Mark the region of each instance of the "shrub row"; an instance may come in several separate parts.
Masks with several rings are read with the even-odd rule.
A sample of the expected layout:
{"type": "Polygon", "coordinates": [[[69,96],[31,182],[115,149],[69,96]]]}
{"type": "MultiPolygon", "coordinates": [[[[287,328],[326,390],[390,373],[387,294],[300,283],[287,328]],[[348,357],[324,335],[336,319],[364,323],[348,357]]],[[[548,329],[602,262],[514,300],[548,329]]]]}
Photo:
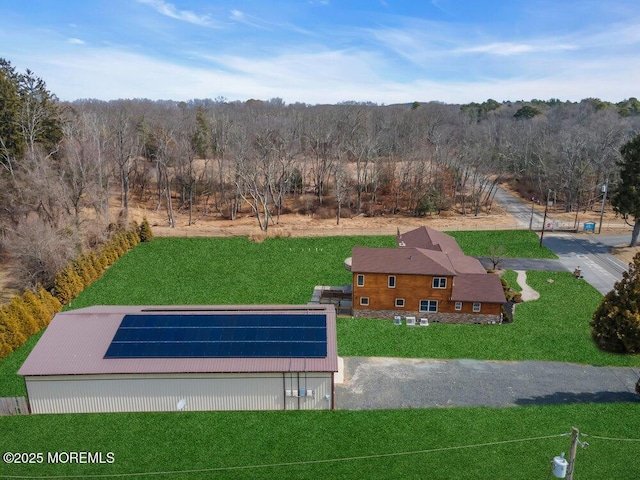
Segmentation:
{"type": "Polygon", "coordinates": [[[65,305],[75,298],[89,285],[102,276],[103,272],[119,258],[142,241],[150,241],[153,237],[149,224],[145,218],[139,227],[134,221],[130,229],[118,232],[94,251],[83,253],[54,277],[53,294],[41,287],[36,293],[28,289],[22,296],[15,296],[9,304],[0,307],[0,358],[5,357],[19,347],[31,336],[47,326],[57,312],[65,305]]]}
{"type": "Polygon", "coordinates": [[[102,276],[103,272],[118,259],[143,240],[148,242],[152,237],[150,226],[145,218],[140,226],[134,222],[128,230],[117,232],[106,242],[99,246],[97,250],[82,254],[54,276],[53,293],[63,305],[67,304],[76,297],[89,285],[102,276]]]}
{"type": "Polygon", "coordinates": [[[13,297],[9,304],[0,307],[0,358],[7,356],[24,343],[29,337],[48,325],[52,318],[63,307],[57,298],[44,288],[40,288],[36,293],[30,290],[25,291],[23,295],[13,297]]]}

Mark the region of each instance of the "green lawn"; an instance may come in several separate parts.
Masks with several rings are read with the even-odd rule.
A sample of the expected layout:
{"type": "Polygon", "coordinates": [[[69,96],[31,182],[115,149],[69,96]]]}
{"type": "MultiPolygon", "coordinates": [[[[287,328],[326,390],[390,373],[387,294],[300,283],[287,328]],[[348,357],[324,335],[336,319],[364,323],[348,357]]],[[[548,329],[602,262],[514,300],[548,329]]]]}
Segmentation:
{"type": "Polygon", "coordinates": [[[501,257],[524,258],[539,258],[556,259],[557,257],[554,253],[545,247],[540,247],[539,242],[539,238],[535,232],[527,230],[496,230],[494,231],[462,231],[446,232],[450,235],[455,238],[460,246],[467,255],[476,256],[490,256],[491,247],[497,248],[502,245],[505,250],[501,257]]]}
{"type": "MultiPolygon", "coordinates": [[[[602,299],[602,295],[585,281],[575,279],[570,272],[539,272],[529,271],[526,282],[541,294],[540,300],[517,304],[515,314],[515,320],[513,324],[472,326],[468,325],[433,324],[428,327],[416,327],[396,326],[390,321],[374,321],[366,319],[338,319],[339,354],[346,356],[376,356],[442,358],[464,358],[513,361],[518,360],[538,360],[583,363],[597,365],[640,366],[640,355],[620,355],[600,351],[591,340],[589,322],[590,316],[602,299]]],[[[516,286],[515,276],[511,276],[509,283],[516,286]]]]}
{"type": "Polygon", "coordinates": [[[268,239],[261,243],[254,243],[245,238],[156,238],[153,242],[141,244],[123,257],[105,273],[102,279],[89,287],[71,305],[76,308],[98,304],[280,304],[308,303],[315,285],[340,285],[350,283],[351,275],[343,266],[344,260],[351,255],[352,246],[393,247],[394,237],[354,237],[299,238],[293,239],[268,239]]]}
{"type": "MultiPolygon", "coordinates": [[[[157,238],[152,243],[141,244],[122,258],[72,303],[71,309],[98,304],[234,304],[257,303],[296,304],[309,302],[314,285],[342,285],[350,282],[350,273],[344,269],[343,262],[354,246],[393,247],[393,236],[272,239],[256,244],[244,238],[157,238]]],[[[381,356],[443,358],[468,358],[502,360],[552,360],[605,365],[640,365],[640,356],[620,356],[599,351],[590,340],[588,322],[602,296],[584,281],[577,281],[568,273],[552,273],[528,272],[529,283],[543,295],[541,300],[517,305],[515,323],[500,326],[433,325],[425,329],[398,328],[390,322],[346,319],[338,319],[339,354],[346,356],[381,356]],[[550,277],[555,283],[546,283],[550,277]]],[[[467,253],[480,255],[493,244],[507,242],[511,237],[520,248],[509,252],[516,256],[537,253],[548,257],[548,250],[538,248],[537,235],[527,231],[455,232],[467,253]]],[[[35,336],[23,347],[0,363],[0,395],[24,395],[23,381],[15,373],[35,343],[35,336]]],[[[515,285],[515,274],[507,273],[510,284],[515,285]]]]}
{"type": "Polygon", "coordinates": [[[127,476],[123,478],[196,479],[280,478],[463,479],[523,480],[551,478],[549,468],[552,457],[569,451],[569,438],[563,435],[574,426],[589,437],[580,438],[591,445],[585,450],[578,449],[575,478],[584,480],[610,478],[631,479],[640,477],[640,442],[598,439],[594,436],[627,439],[639,438],[640,425],[640,403],[628,404],[583,404],[496,409],[488,408],[422,409],[367,411],[283,412],[202,412],[127,414],[95,414],[0,417],[0,451],[25,452],[88,451],[114,454],[115,463],[98,465],[0,465],[0,477],[8,479],[10,475],[59,476],[70,479],[72,475],[113,475],[139,473],[189,471],[193,472],[127,476]]]}
{"type": "MultiPolygon", "coordinates": [[[[569,448],[569,437],[556,437],[576,426],[585,434],[614,438],[637,438],[640,430],[640,404],[582,404],[495,409],[477,408],[312,412],[187,412],[179,413],[55,415],[0,417],[0,451],[46,452],[67,451],[114,452],[115,463],[104,465],[0,465],[0,478],[12,475],[32,476],[115,475],[135,473],[168,472],[163,474],[125,476],[134,479],[153,478],[190,479],[231,478],[343,478],[518,479],[549,478],[549,460],[569,448]],[[171,473],[188,470],[193,473],[171,473]]],[[[394,237],[337,237],[310,239],[276,239],[257,244],[241,238],[223,239],[156,239],[129,252],[73,302],[72,309],[95,304],[160,304],[307,303],[316,284],[348,284],[351,275],[341,265],[354,245],[394,246],[394,237]]],[[[387,321],[340,319],[337,325],[340,355],[379,355],[445,358],[540,359],[618,365],[639,365],[638,357],[619,357],[598,352],[588,337],[588,319],[601,297],[592,287],[568,274],[528,272],[530,284],[542,293],[542,300],[518,305],[515,324],[496,326],[433,325],[429,327],[398,327],[387,321]]],[[[640,442],[585,438],[592,446],[578,452],[576,479],[640,478],[640,464],[634,461],[640,451],[640,442]]],[[[0,395],[25,395],[22,380],[14,374],[38,338],[34,336],[27,344],[0,363],[0,395]]],[[[496,233],[491,239],[483,238],[487,232],[455,232],[467,238],[459,241],[468,253],[486,256],[491,243],[513,238],[514,232],[496,233]]],[[[524,249],[513,253],[514,257],[536,252],[548,257],[544,250],[524,249]]],[[[531,246],[537,240],[526,232],[519,232],[531,246]]]]}

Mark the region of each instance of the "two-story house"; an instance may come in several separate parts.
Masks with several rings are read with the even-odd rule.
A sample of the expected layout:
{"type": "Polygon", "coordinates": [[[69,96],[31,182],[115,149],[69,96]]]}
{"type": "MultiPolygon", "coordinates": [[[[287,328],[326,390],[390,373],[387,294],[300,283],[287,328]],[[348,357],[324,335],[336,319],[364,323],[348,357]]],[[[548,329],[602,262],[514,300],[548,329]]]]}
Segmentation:
{"type": "Polygon", "coordinates": [[[506,300],[499,276],[487,272],[477,259],[465,255],[452,237],[427,226],[402,234],[398,233],[397,248],[378,248],[354,247],[351,260],[353,316],[375,318],[392,318],[396,316],[414,316],[418,318],[427,318],[430,322],[494,324],[502,322],[502,307],[506,300]]]}

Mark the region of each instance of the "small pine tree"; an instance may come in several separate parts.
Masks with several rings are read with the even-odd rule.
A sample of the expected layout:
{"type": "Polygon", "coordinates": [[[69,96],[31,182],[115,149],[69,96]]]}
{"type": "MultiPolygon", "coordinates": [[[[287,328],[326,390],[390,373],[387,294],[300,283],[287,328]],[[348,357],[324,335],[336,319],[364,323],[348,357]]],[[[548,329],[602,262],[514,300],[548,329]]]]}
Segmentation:
{"type": "Polygon", "coordinates": [[[20,347],[28,339],[28,335],[26,335],[21,327],[21,322],[15,309],[8,305],[2,308],[2,315],[5,328],[5,341],[12,351],[20,347]]]}
{"type": "Polygon", "coordinates": [[[78,276],[82,282],[83,288],[87,286],[92,283],[92,276],[85,261],[84,260],[83,256],[79,256],[81,257],[76,258],[72,264],[75,271],[78,276]]]}
{"type": "Polygon", "coordinates": [[[131,248],[133,248],[139,244],[140,243],[140,239],[139,235],[138,230],[137,228],[133,228],[127,231],[127,235],[131,248]]]}
{"type": "Polygon", "coordinates": [[[10,337],[11,335],[9,331],[8,326],[6,322],[6,308],[2,308],[0,311],[0,359],[5,357],[12,353],[14,349],[11,344],[10,337]]]}
{"type": "Polygon", "coordinates": [[[41,302],[47,309],[49,316],[49,323],[54,315],[62,309],[62,305],[58,299],[54,296],[47,290],[42,287],[40,287],[37,295],[41,302]]]}
{"type": "Polygon", "coordinates": [[[48,325],[51,319],[51,315],[48,309],[35,294],[32,290],[26,290],[22,297],[26,307],[30,312],[36,322],[38,329],[38,331],[48,325]]]}
{"type": "Polygon", "coordinates": [[[115,256],[115,260],[119,259],[122,256],[126,253],[127,249],[123,245],[121,241],[121,237],[117,234],[109,240],[107,244],[115,256]]]}
{"type": "Polygon", "coordinates": [[[638,292],[640,292],[640,253],[638,253],[629,265],[629,270],[623,273],[623,278],[614,285],[614,289],[605,295],[600,305],[594,313],[591,321],[592,337],[601,349],[613,352],[624,353],[640,353],[640,305],[638,301],[638,292]]]}
{"type": "Polygon", "coordinates": [[[148,221],[145,216],[139,228],[139,233],[140,241],[143,242],[150,242],[153,238],[153,234],[151,228],[151,227],[148,221]]]}
{"type": "Polygon", "coordinates": [[[29,337],[40,330],[38,323],[32,312],[25,302],[22,296],[15,295],[11,300],[8,306],[9,311],[13,310],[15,316],[18,320],[20,330],[25,337],[29,337]]]}
{"type": "Polygon", "coordinates": [[[104,267],[99,259],[98,255],[94,251],[90,251],[87,255],[87,261],[91,266],[91,267],[95,273],[94,281],[101,277],[104,270],[104,267]]]}
{"type": "Polygon", "coordinates": [[[67,304],[83,290],[84,286],[81,279],[76,272],[72,265],[69,265],[55,275],[54,282],[54,288],[55,294],[62,305],[67,304]]]}

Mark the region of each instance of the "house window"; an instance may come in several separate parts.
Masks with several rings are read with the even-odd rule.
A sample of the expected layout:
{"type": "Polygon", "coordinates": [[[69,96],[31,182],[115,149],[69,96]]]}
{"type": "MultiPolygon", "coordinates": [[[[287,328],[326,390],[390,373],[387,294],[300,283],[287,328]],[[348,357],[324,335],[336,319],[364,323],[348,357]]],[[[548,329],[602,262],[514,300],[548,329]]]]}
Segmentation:
{"type": "Polygon", "coordinates": [[[476,313],[481,311],[481,303],[479,302],[474,302],[473,305],[473,312],[477,312],[476,313]]]}
{"type": "Polygon", "coordinates": [[[357,286],[361,287],[364,286],[364,275],[362,274],[358,274],[357,277],[357,286]]]}
{"type": "Polygon", "coordinates": [[[437,312],[438,310],[438,301],[436,300],[420,300],[420,312],[437,312]]]}
{"type": "Polygon", "coordinates": [[[446,287],[446,277],[434,277],[433,280],[432,285],[434,289],[445,289],[446,287]]]}
{"type": "Polygon", "coordinates": [[[455,310],[457,311],[461,311],[463,306],[463,302],[458,301],[456,302],[455,303],[455,310]]]}
{"type": "Polygon", "coordinates": [[[360,300],[360,305],[363,306],[368,306],[369,304],[369,297],[361,297],[360,300]]]}
{"type": "Polygon", "coordinates": [[[402,298],[396,298],[395,301],[395,306],[401,308],[405,306],[405,300],[402,298]]]}
{"type": "Polygon", "coordinates": [[[393,275],[389,276],[388,277],[388,287],[391,288],[395,288],[396,284],[396,277],[393,275]]]}

